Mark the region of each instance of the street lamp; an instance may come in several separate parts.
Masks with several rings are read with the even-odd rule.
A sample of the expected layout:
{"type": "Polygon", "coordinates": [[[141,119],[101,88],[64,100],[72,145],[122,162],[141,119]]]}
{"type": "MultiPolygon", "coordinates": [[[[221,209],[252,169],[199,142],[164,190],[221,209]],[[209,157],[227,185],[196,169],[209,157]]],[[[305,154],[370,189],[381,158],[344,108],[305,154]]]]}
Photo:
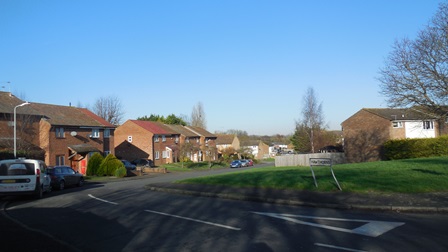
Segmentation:
{"type": "Polygon", "coordinates": [[[20,104],[14,107],[14,158],[17,158],[16,151],[17,153],[16,141],[17,143],[16,136],[16,109],[19,107],[24,106],[29,104],[31,103],[26,102],[21,104],[20,104]]]}

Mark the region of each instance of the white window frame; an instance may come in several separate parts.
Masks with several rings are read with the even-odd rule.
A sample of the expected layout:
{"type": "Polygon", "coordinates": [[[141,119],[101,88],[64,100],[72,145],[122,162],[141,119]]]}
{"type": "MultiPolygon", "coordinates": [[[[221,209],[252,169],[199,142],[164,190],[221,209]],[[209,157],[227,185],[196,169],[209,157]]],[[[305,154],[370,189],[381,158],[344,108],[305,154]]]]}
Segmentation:
{"type": "Polygon", "coordinates": [[[401,121],[393,121],[392,124],[393,128],[403,128],[403,122],[401,121]]]}
{"type": "Polygon", "coordinates": [[[154,142],[159,142],[159,136],[158,135],[154,135],[154,142]]]}
{"type": "Polygon", "coordinates": [[[179,136],[177,134],[175,138],[175,143],[178,143],[179,141],[179,136]]]}
{"type": "Polygon", "coordinates": [[[92,132],[90,136],[90,138],[100,138],[100,132],[98,128],[94,128],[93,127],[92,132]]]}
{"type": "Polygon", "coordinates": [[[56,165],[65,165],[65,155],[56,155],[56,165]]]}
{"type": "Polygon", "coordinates": [[[162,151],[162,158],[166,158],[164,159],[168,158],[168,153],[167,155],[168,151],[162,151]]]}
{"type": "Polygon", "coordinates": [[[55,129],[55,132],[56,138],[65,138],[65,134],[64,129],[65,128],[59,127],[55,129]]]}
{"type": "Polygon", "coordinates": [[[162,135],[162,142],[166,142],[166,136],[164,135],[162,135]]]}
{"type": "Polygon", "coordinates": [[[160,157],[160,155],[159,151],[156,151],[155,154],[155,158],[157,161],[160,157]]]}
{"type": "Polygon", "coordinates": [[[426,120],[428,121],[423,121],[423,129],[426,130],[430,130],[434,129],[434,122],[432,121],[426,120]]]}

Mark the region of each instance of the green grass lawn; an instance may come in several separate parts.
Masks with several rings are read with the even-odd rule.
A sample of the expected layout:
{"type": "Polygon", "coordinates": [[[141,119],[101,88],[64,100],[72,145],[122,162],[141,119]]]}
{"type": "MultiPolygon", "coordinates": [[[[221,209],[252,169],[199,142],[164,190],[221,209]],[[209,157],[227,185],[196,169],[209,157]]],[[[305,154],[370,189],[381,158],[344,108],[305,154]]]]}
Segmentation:
{"type": "MultiPolygon", "coordinates": [[[[191,162],[184,162],[182,168],[182,163],[178,162],[179,163],[164,164],[163,167],[168,169],[168,171],[186,172],[191,171],[209,170],[209,163],[207,162],[197,162],[199,163],[191,162]]],[[[228,167],[228,164],[223,162],[212,162],[211,165],[211,169],[219,169],[228,167]]]]}
{"type": "MultiPolygon", "coordinates": [[[[433,157],[416,159],[349,164],[334,165],[333,169],[337,179],[343,191],[350,192],[388,192],[411,193],[433,192],[448,191],[448,157],[433,157]]],[[[313,178],[309,167],[268,167],[266,168],[257,168],[228,174],[196,178],[178,181],[178,183],[210,184],[215,185],[224,185],[240,187],[254,187],[288,189],[319,191],[337,191],[338,189],[331,174],[329,167],[313,167],[319,188],[315,187],[313,178]]]]}

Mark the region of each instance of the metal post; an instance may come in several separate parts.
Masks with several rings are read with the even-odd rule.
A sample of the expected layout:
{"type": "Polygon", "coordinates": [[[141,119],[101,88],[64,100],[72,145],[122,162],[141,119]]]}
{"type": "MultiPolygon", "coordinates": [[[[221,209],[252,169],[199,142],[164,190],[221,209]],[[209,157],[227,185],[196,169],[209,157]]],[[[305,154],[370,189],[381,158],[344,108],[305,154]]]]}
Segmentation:
{"type": "Polygon", "coordinates": [[[31,103],[26,102],[21,104],[20,104],[14,107],[14,158],[17,158],[17,145],[16,128],[16,109],[19,107],[24,106],[29,104],[31,103]]]}

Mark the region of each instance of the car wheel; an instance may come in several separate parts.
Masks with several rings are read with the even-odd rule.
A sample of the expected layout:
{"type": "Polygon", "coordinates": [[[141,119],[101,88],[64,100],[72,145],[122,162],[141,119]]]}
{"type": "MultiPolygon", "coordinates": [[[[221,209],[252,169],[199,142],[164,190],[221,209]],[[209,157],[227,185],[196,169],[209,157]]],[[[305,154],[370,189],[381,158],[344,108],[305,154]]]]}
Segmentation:
{"type": "Polygon", "coordinates": [[[83,186],[84,182],[84,179],[81,177],[77,184],[78,188],[79,187],[83,186]]]}
{"type": "Polygon", "coordinates": [[[65,181],[63,180],[62,179],[59,183],[59,190],[63,190],[65,187],[65,181]]]}

